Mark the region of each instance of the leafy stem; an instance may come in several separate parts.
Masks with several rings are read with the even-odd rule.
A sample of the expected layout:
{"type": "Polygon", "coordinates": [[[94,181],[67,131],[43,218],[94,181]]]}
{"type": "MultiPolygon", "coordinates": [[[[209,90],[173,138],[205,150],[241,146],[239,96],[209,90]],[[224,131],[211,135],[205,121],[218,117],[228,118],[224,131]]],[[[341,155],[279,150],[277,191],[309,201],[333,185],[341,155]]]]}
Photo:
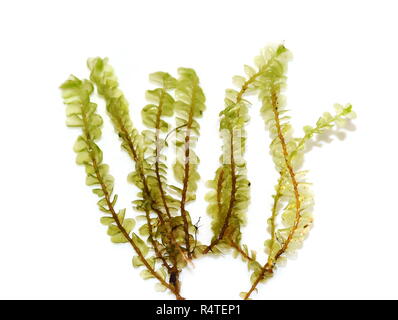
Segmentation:
{"type": "MultiPolygon", "coordinates": [[[[296,231],[301,218],[300,213],[301,202],[298,187],[298,183],[296,179],[295,173],[291,164],[290,158],[285,139],[281,128],[280,117],[278,109],[279,102],[275,88],[271,92],[272,109],[274,116],[275,126],[277,131],[277,135],[281,146],[286,168],[291,180],[293,186],[295,201],[295,211],[296,213],[293,227],[290,229],[289,234],[281,249],[276,253],[275,257],[271,259],[272,250],[270,250],[270,255],[268,261],[263,267],[257,279],[253,282],[252,286],[244,298],[246,300],[248,300],[251,294],[256,288],[259,283],[264,277],[267,272],[272,274],[275,261],[277,261],[281,255],[285,253],[296,231]]],[[[274,220],[276,216],[277,206],[279,199],[279,189],[274,199],[274,203],[272,216],[272,220],[274,220]]],[[[273,241],[275,241],[275,224],[273,223],[272,232],[273,241]]],[[[281,182],[282,177],[280,179],[281,182]]]]}
{"type": "Polygon", "coordinates": [[[176,179],[181,183],[182,187],[180,191],[181,199],[179,205],[181,214],[183,229],[183,234],[188,261],[192,259],[197,247],[197,241],[191,233],[194,227],[193,227],[190,215],[186,208],[187,204],[196,198],[195,193],[197,189],[197,181],[201,178],[197,170],[198,165],[196,161],[198,159],[195,154],[193,149],[196,142],[196,139],[199,135],[200,126],[196,119],[201,117],[205,108],[205,97],[199,83],[199,79],[194,70],[186,68],[179,68],[178,71],[180,76],[177,82],[176,89],[176,112],[177,128],[185,127],[183,131],[176,141],[176,146],[181,153],[174,165],[174,171],[176,179]]]}
{"type": "MultiPolygon", "coordinates": [[[[220,231],[217,236],[204,251],[203,253],[206,254],[224,238],[227,229],[229,225],[229,221],[233,213],[233,209],[235,204],[236,198],[236,173],[234,151],[234,135],[233,128],[229,128],[230,146],[230,161],[231,185],[231,194],[227,211],[225,218],[220,231]]],[[[237,105],[243,100],[243,96],[250,86],[256,79],[260,74],[262,72],[258,72],[250,77],[242,86],[236,98],[235,105],[237,105]]],[[[221,196],[222,188],[221,188],[224,176],[224,171],[222,171],[217,184],[217,196],[219,208],[219,212],[221,212],[220,200],[221,196]]]]}
{"type": "MultiPolygon", "coordinates": [[[[233,207],[236,199],[236,176],[235,167],[234,150],[234,146],[233,133],[231,129],[230,134],[230,148],[231,152],[230,157],[231,182],[231,194],[228,208],[226,216],[222,226],[218,235],[204,251],[203,253],[206,254],[223,239],[229,224],[229,220],[231,216],[233,211],[233,207]]],[[[219,198],[221,193],[221,189],[217,189],[217,197],[219,198]]],[[[220,187],[220,184],[217,185],[220,187]]]]}
{"type": "Polygon", "coordinates": [[[272,254],[272,250],[274,246],[276,238],[276,219],[278,212],[278,204],[281,197],[281,190],[283,179],[283,173],[281,173],[281,177],[279,178],[276,190],[276,194],[274,196],[274,201],[272,209],[272,214],[270,220],[270,230],[271,236],[270,251],[268,257],[268,264],[271,265],[273,260],[272,254]]]}
{"type": "Polygon", "coordinates": [[[159,165],[160,165],[161,144],[160,137],[160,127],[163,102],[165,92],[163,90],[162,92],[156,116],[156,122],[155,126],[156,131],[155,136],[155,148],[156,146],[155,154],[156,152],[155,159],[155,172],[158,185],[161,195],[161,199],[166,212],[167,216],[170,221],[171,217],[171,216],[169,208],[166,199],[166,197],[161,178],[159,165]]]}
{"type": "MultiPolygon", "coordinates": [[[[172,259],[173,263],[173,267],[169,267],[169,272],[171,276],[172,273],[174,278],[173,283],[177,286],[179,286],[178,280],[179,276],[178,263],[177,256],[177,252],[178,245],[175,238],[173,229],[170,224],[172,218],[168,204],[166,200],[166,196],[161,177],[160,170],[160,163],[161,145],[160,134],[161,116],[163,111],[163,107],[165,92],[165,88],[163,88],[160,98],[159,104],[156,115],[155,134],[155,173],[159,190],[161,195],[161,200],[167,215],[168,220],[166,224],[167,232],[170,237],[172,245],[171,252],[172,259]]],[[[147,224],[150,224],[149,220],[147,224]]]]}
{"type": "Polygon", "coordinates": [[[229,243],[231,246],[232,247],[240,254],[243,259],[249,262],[255,262],[256,260],[256,259],[252,257],[240,247],[240,245],[235,242],[236,241],[230,240],[229,243]]]}
{"type": "Polygon", "coordinates": [[[86,171],[86,183],[99,198],[98,207],[104,214],[100,222],[108,227],[107,232],[113,243],[129,243],[135,253],[132,262],[134,268],[142,267],[141,276],[145,279],[158,279],[157,289],[161,291],[168,290],[179,300],[184,300],[180,293],[180,272],[195,258],[208,253],[221,254],[227,249],[246,263],[251,274],[249,291],[239,294],[246,301],[262,282],[271,277],[281,263],[292,253],[300,247],[312,224],[313,195],[305,178],[306,171],[297,170],[302,163],[306,143],[315,135],[323,133],[335,125],[344,126],[344,121],[356,117],[351,105],[335,105],[336,112],[334,116],[327,112],[323,113],[314,126],[304,126],[304,136],[297,138],[293,136],[293,132],[281,93],[286,84],[287,63],[290,59],[290,52],[282,45],[265,47],[254,60],[256,67],[244,66],[245,75],[232,77],[237,89],[227,89],[224,101],[225,107],[220,113],[220,133],[224,139],[222,147],[223,152],[214,178],[207,183],[211,191],[205,196],[208,203],[207,212],[211,217],[212,238],[209,244],[201,244],[198,238],[199,221],[193,225],[189,205],[196,197],[200,178],[195,146],[200,134],[200,125],[198,119],[202,117],[206,99],[195,70],[187,68],[178,68],[178,79],[165,72],[154,72],[148,77],[158,87],[146,91],[146,97],[149,102],[141,111],[143,123],[149,130],[138,131],[131,121],[128,101],[120,89],[116,75],[107,58],[93,58],[88,60],[91,81],[70,77],[61,87],[66,108],[67,126],[81,128],[81,132],[74,146],[77,164],[84,166],[86,171]],[[271,216],[267,221],[270,237],[264,244],[267,255],[266,261],[263,265],[257,261],[255,252],[242,243],[242,228],[246,223],[251,184],[247,177],[247,166],[243,157],[246,147],[246,125],[249,120],[249,108],[251,104],[245,97],[251,92],[256,92],[262,104],[260,113],[271,136],[270,153],[279,176],[274,195],[271,216]],[[114,192],[114,179],[109,172],[109,166],[103,163],[103,154],[96,142],[101,138],[103,119],[97,112],[97,105],[89,101],[94,88],[93,83],[106,103],[106,111],[125,151],[133,162],[134,169],[128,176],[128,180],[138,188],[138,199],[132,201],[134,209],[140,212],[136,219],[125,217],[126,209],[116,211],[117,196],[114,192]],[[166,155],[161,154],[163,147],[168,147],[168,138],[175,132],[177,157],[173,167],[174,177],[178,185],[170,184],[168,177],[168,163],[166,155]],[[173,117],[176,122],[173,130],[165,117],[173,117]],[[139,237],[134,231],[136,221],[143,221],[139,227],[139,237]]]}
{"type": "Polygon", "coordinates": [[[277,130],[278,137],[282,146],[283,156],[285,160],[286,167],[292,183],[294,191],[294,195],[296,204],[296,215],[294,224],[289,233],[288,237],[283,246],[275,256],[276,261],[286,250],[297,228],[300,221],[300,215],[301,205],[300,196],[298,188],[298,183],[296,179],[295,173],[291,164],[290,158],[288,153],[285,139],[281,129],[278,108],[278,98],[275,91],[273,91],[272,95],[274,118],[275,116],[275,123],[277,130]]]}
{"type": "Polygon", "coordinates": [[[89,156],[90,155],[91,164],[94,169],[95,175],[99,183],[105,199],[106,203],[111,215],[115,222],[117,227],[126,239],[131,245],[139,257],[142,262],[150,273],[165,287],[175,294],[176,298],[180,300],[184,299],[179,293],[176,288],[168,284],[154,269],[146,259],[141,251],[137,245],[123,226],[115,210],[109,193],[105,183],[99,169],[95,154],[93,152],[94,148],[94,143],[91,137],[89,129],[89,125],[86,114],[83,109],[82,115],[83,127],[84,134],[88,145],[89,156]]]}
{"type": "MultiPolygon", "coordinates": [[[[192,253],[190,247],[190,239],[189,226],[185,207],[186,203],[186,198],[188,189],[188,185],[190,172],[190,134],[193,117],[193,101],[190,108],[188,121],[186,125],[185,140],[184,168],[183,186],[180,205],[181,213],[183,220],[185,236],[185,242],[188,259],[192,259],[192,253]]],[[[193,91],[192,101],[194,100],[195,91],[193,91]]]]}

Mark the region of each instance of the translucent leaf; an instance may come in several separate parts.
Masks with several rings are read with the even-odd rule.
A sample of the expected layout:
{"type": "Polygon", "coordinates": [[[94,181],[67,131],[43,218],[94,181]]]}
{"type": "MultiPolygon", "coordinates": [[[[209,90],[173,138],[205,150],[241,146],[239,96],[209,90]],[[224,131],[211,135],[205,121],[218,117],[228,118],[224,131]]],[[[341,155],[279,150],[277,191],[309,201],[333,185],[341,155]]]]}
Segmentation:
{"type": "Polygon", "coordinates": [[[101,197],[105,196],[104,195],[104,193],[102,189],[92,189],[92,192],[98,196],[101,197]]]}
{"type": "Polygon", "coordinates": [[[107,226],[115,222],[116,221],[112,218],[114,217],[101,217],[100,221],[101,223],[102,224],[107,226]]]}
{"type": "Polygon", "coordinates": [[[346,116],[347,118],[351,120],[357,118],[357,116],[355,112],[353,111],[349,112],[346,116]]]}
{"type": "Polygon", "coordinates": [[[234,75],[233,80],[234,85],[235,85],[239,88],[241,88],[244,84],[246,81],[246,79],[244,77],[240,76],[235,76],[234,75]]]}
{"type": "Polygon", "coordinates": [[[141,259],[140,257],[136,256],[134,256],[132,260],[133,267],[138,268],[136,267],[144,266],[144,264],[141,259]]]}
{"type": "Polygon", "coordinates": [[[258,278],[258,274],[255,272],[254,271],[251,275],[250,280],[251,283],[253,284],[258,278]]]}
{"type": "Polygon", "coordinates": [[[148,246],[145,243],[139,236],[134,233],[132,234],[132,238],[135,243],[140,250],[144,257],[148,254],[149,250],[148,246]]]}
{"type": "Polygon", "coordinates": [[[151,272],[147,270],[142,270],[140,274],[141,277],[145,280],[153,278],[155,278],[151,272]]]}
{"type": "Polygon", "coordinates": [[[244,70],[247,75],[249,78],[256,74],[256,70],[252,67],[248,65],[244,65],[244,70]]]}
{"type": "Polygon", "coordinates": [[[160,292],[164,292],[168,289],[160,283],[156,283],[155,286],[155,291],[160,292]]]}
{"type": "Polygon", "coordinates": [[[165,271],[165,267],[164,269],[163,267],[158,270],[158,271],[161,277],[165,280],[166,280],[167,274],[166,269],[165,271]]]}
{"type": "Polygon", "coordinates": [[[118,233],[111,237],[111,241],[114,243],[125,243],[130,242],[126,238],[122,233],[118,233]]]}
{"type": "Polygon", "coordinates": [[[168,186],[170,189],[171,190],[177,194],[180,195],[182,194],[182,189],[173,185],[170,185],[168,186]]]}
{"type": "Polygon", "coordinates": [[[171,76],[170,75],[170,74],[163,72],[156,72],[149,75],[150,82],[151,81],[160,85],[166,89],[172,89],[176,87],[176,79],[171,76]]]}
{"type": "Polygon", "coordinates": [[[118,212],[117,216],[118,214],[118,218],[120,223],[123,224],[125,217],[126,209],[124,209],[126,208],[122,209],[118,212]]]}
{"type": "Polygon", "coordinates": [[[176,162],[173,167],[173,171],[176,179],[177,181],[182,182],[184,178],[184,167],[180,162],[176,162]]]}
{"type": "Polygon", "coordinates": [[[107,199],[105,198],[100,199],[97,203],[98,205],[104,207],[108,205],[107,199]]]}
{"type": "Polygon", "coordinates": [[[135,225],[135,220],[130,218],[131,219],[125,219],[123,223],[123,226],[127,233],[130,234],[130,233],[133,229],[135,225]]]}
{"type": "Polygon", "coordinates": [[[107,234],[111,236],[113,236],[119,234],[121,232],[119,228],[118,227],[118,226],[111,224],[110,224],[108,228],[107,234]]]}
{"type": "Polygon", "coordinates": [[[90,186],[99,184],[99,182],[97,178],[93,176],[89,175],[86,178],[86,185],[90,186]]]}

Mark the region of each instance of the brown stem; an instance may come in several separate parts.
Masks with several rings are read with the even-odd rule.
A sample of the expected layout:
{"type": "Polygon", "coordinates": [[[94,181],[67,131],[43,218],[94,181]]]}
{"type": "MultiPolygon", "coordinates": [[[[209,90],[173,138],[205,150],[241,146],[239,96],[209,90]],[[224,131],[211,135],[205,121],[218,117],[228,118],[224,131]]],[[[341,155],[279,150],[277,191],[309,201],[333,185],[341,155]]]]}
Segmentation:
{"type": "MultiPolygon", "coordinates": [[[[174,247],[178,249],[178,245],[175,239],[174,234],[170,225],[170,221],[166,222],[162,212],[154,205],[155,202],[150,193],[149,189],[143,169],[139,159],[137,151],[134,146],[133,142],[131,140],[127,130],[120,118],[118,118],[118,124],[121,129],[122,135],[121,136],[127,145],[133,156],[133,159],[138,166],[138,171],[141,179],[143,183],[144,191],[145,196],[150,200],[152,209],[157,215],[161,224],[166,226],[167,232],[169,234],[174,247]]],[[[177,269],[177,259],[174,254],[173,261],[174,266],[168,268],[169,271],[177,269]]],[[[167,260],[163,256],[159,251],[159,258],[164,262],[167,260]]],[[[166,218],[171,218],[169,211],[166,218]]],[[[154,245],[154,250],[156,247],[154,245]]]]}
{"type": "MultiPolygon", "coordinates": [[[[204,250],[204,254],[208,253],[214,246],[222,240],[229,224],[229,221],[231,217],[233,212],[233,208],[236,200],[236,180],[235,163],[233,145],[233,129],[230,130],[231,142],[231,186],[232,184],[231,196],[227,213],[225,218],[224,223],[219,234],[215,240],[213,240],[211,244],[204,250]]],[[[243,85],[237,96],[235,104],[236,105],[242,101],[244,95],[248,89],[251,84],[268,68],[269,62],[261,68],[260,71],[250,77],[243,85]]]]}
{"type": "Polygon", "coordinates": [[[234,204],[236,199],[236,181],[235,162],[233,154],[234,154],[233,139],[233,135],[231,131],[230,133],[230,140],[231,138],[230,146],[231,150],[230,148],[231,156],[230,154],[231,168],[231,197],[229,203],[228,210],[223,224],[219,234],[204,251],[203,254],[207,254],[216,245],[222,240],[229,224],[229,220],[232,215],[233,209],[234,204]]]}
{"type": "Polygon", "coordinates": [[[193,89],[191,100],[191,104],[190,109],[188,120],[186,125],[187,127],[185,135],[184,144],[185,148],[184,161],[185,162],[184,166],[184,170],[183,187],[180,205],[181,214],[183,219],[183,224],[185,236],[185,243],[188,256],[188,259],[192,259],[192,253],[190,247],[190,239],[189,226],[186,209],[185,208],[188,189],[189,176],[190,172],[190,136],[193,119],[193,111],[195,94],[195,90],[193,89]]]}
{"type": "MultiPolygon", "coordinates": [[[[117,118],[121,131],[122,135],[121,136],[124,141],[127,145],[133,156],[133,160],[134,160],[138,167],[138,172],[143,183],[144,193],[147,197],[147,198],[152,200],[148,185],[146,179],[144,172],[144,169],[142,168],[141,161],[138,156],[137,151],[132,141],[128,132],[121,119],[117,118]]],[[[164,218],[162,212],[159,210],[155,210],[162,224],[163,224],[165,219],[164,218]]]]}
{"type": "Polygon", "coordinates": [[[153,231],[152,225],[150,219],[150,214],[148,210],[146,210],[145,213],[146,218],[148,227],[149,239],[154,249],[155,254],[158,259],[161,260],[163,265],[168,271],[170,273],[172,269],[172,267],[170,267],[165,258],[161,253],[155,240],[153,234],[154,234],[153,231]]]}
{"type": "MultiPolygon", "coordinates": [[[[231,186],[232,184],[231,196],[226,216],[222,227],[218,235],[204,251],[203,254],[207,254],[215,246],[222,240],[229,224],[229,220],[232,215],[234,206],[236,199],[235,195],[236,191],[236,180],[235,163],[233,147],[233,129],[230,130],[231,142],[231,156],[230,160],[231,164],[231,186]]],[[[237,96],[235,104],[236,105],[241,102],[245,93],[249,87],[257,78],[261,74],[262,70],[255,74],[246,81],[243,85],[237,96]]]]}
{"type": "Polygon", "coordinates": [[[160,100],[158,110],[156,117],[156,124],[155,143],[156,147],[155,164],[155,172],[157,181],[161,196],[161,200],[165,209],[168,218],[168,222],[166,226],[171,239],[172,245],[172,252],[171,254],[173,262],[173,267],[169,269],[170,279],[170,283],[174,282],[173,278],[177,278],[174,285],[179,290],[180,287],[179,276],[180,271],[178,269],[177,251],[176,250],[179,246],[176,241],[173,229],[170,224],[172,217],[167,203],[166,196],[161,178],[159,165],[160,163],[160,155],[161,151],[160,144],[160,126],[161,116],[164,99],[165,91],[163,91],[160,100]]]}
{"type": "Polygon", "coordinates": [[[161,151],[160,144],[159,130],[160,126],[161,116],[163,104],[164,94],[164,90],[161,95],[158,110],[156,118],[156,124],[155,143],[156,147],[155,164],[155,172],[157,181],[161,196],[161,199],[167,215],[170,220],[171,216],[169,208],[166,199],[165,193],[161,179],[159,164],[160,160],[160,155],[161,151]]]}
{"type": "Polygon", "coordinates": [[[224,181],[224,170],[222,169],[219,175],[217,183],[217,200],[218,212],[221,212],[222,208],[222,202],[221,198],[222,192],[222,185],[224,181]]]}
{"type": "Polygon", "coordinates": [[[272,210],[271,223],[271,231],[270,229],[271,237],[271,241],[270,250],[268,258],[268,264],[271,265],[273,257],[271,256],[276,234],[275,232],[276,228],[276,225],[275,220],[278,213],[278,205],[281,194],[280,192],[281,190],[283,179],[283,172],[281,172],[281,176],[279,179],[276,193],[274,198],[274,202],[272,210]]]}
{"type": "Polygon", "coordinates": [[[244,300],[248,300],[250,297],[250,296],[256,288],[261,280],[263,280],[267,272],[268,272],[272,274],[273,270],[273,268],[268,266],[268,262],[262,269],[261,273],[253,283],[250,289],[246,294],[244,298],[244,300]]]}
{"type": "Polygon", "coordinates": [[[276,261],[286,250],[291,241],[300,221],[301,215],[300,217],[301,204],[300,197],[298,189],[298,183],[293,169],[290,162],[285,139],[282,133],[279,116],[278,105],[278,100],[275,91],[272,94],[272,100],[274,116],[279,140],[280,140],[283,152],[285,163],[293,186],[296,205],[296,213],[295,222],[288,236],[288,237],[283,246],[275,256],[276,261]]]}

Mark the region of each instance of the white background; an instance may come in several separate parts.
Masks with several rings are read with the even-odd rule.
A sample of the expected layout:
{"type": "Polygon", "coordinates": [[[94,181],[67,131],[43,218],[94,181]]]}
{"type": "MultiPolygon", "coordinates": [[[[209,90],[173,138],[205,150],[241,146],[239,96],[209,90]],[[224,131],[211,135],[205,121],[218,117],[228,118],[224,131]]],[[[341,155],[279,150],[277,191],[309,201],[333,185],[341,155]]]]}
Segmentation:
{"type": "MultiPolygon", "coordinates": [[[[198,150],[202,160],[200,168],[202,180],[197,202],[190,206],[192,217],[202,217],[201,238],[205,243],[210,237],[206,206],[204,181],[212,178],[220,151],[220,141],[217,137],[218,113],[223,107],[224,90],[231,85],[231,76],[242,73],[242,64],[250,64],[260,48],[270,43],[283,42],[293,53],[294,59],[289,68],[287,97],[296,130],[299,135],[304,124],[313,124],[324,111],[332,111],[334,102],[353,103],[358,118],[342,140],[333,135],[331,143],[324,143],[307,154],[305,168],[310,169],[309,179],[313,182],[316,199],[314,228],[300,253],[253,297],[257,299],[343,299],[398,298],[397,206],[398,178],[397,166],[398,70],[397,8],[394,1],[145,1],[0,1],[0,143],[1,149],[0,199],[0,298],[101,299],[172,299],[171,294],[154,292],[154,281],[143,281],[131,265],[132,252],[128,246],[112,244],[99,220],[95,197],[84,184],[84,170],[75,165],[72,146],[78,132],[65,127],[64,109],[58,87],[70,73],[87,78],[86,57],[109,56],[129,101],[135,124],[141,129],[140,110],[145,103],[144,92],[150,87],[146,78],[150,72],[163,70],[174,73],[179,66],[192,67],[197,70],[207,97],[207,109],[198,150]]],[[[259,115],[259,104],[253,99],[247,157],[252,188],[252,201],[244,241],[252,248],[262,253],[273,188],[277,178],[268,153],[269,139],[259,115]]],[[[238,293],[249,289],[249,276],[245,264],[229,257],[214,259],[210,257],[195,261],[195,267],[182,273],[183,295],[191,299],[239,299],[238,293]]],[[[110,163],[122,204],[129,207],[137,191],[125,181],[132,165],[122,151],[107,121],[101,143],[105,151],[105,161],[110,163]]]]}

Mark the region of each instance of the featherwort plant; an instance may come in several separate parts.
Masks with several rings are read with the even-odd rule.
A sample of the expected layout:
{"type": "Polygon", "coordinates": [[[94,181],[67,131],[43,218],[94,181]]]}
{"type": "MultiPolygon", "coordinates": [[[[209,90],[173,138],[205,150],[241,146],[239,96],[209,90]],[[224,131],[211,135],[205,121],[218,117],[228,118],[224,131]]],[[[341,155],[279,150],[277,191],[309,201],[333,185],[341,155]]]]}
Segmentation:
{"type": "Polygon", "coordinates": [[[246,262],[251,273],[249,291],[240,293],[243,299],[249,299],[259,284],[270,278],[279,266],[285,263],[287,258],[299,248],[311,227],[313,199],[304,171],[300,170],[307,143],[316,136],[335,126],[343,126],[346,120],[356,117],[351,105],[343,106],[335,105],[336,114],[324,113],[314,126],[306,126],[302,137],[294,137],[287,113],[283,91],[286,85],[287,63],[290,59],[290,52],[282,45],[264,48],[255,60],[255,68],[245,65],[245,76],[235,76],[233,80],[238,89],[226,89],[225,107],[220,114],[220,133],[223,138],[223,148],[219,167],[216,171],[214,179],[207,183],[211,190],[205,197],[209,203],[207,211],[211,217],[213,237],[209,244],[201,244],[197,238],[198,228],[192,221],[187,205],[196,199],[197,184],[200,178],[198,171],[199,158],[195,153],[195,145],[200,134],[199,120],[205,109],[205,97],[195,71],[187,68],[178,69],[178,79],[165,72],[152,73],[149,78],[158,87],[145,93],[149,103],[142,110],[142,120],[147,129],[140,132],[135,128],[130,117],[128,103],[119,85],[113,69],[106,59],[96,58],[87,60],[91,80],[81,80],[72,75],[61,87],[66,106],[67,126],[80,128],[81,133],[74,146],[77,164],[85,166],[86,183],[99,198],[98,206],[103,215],[100,222],[107,226],[112,243],[128,243],[133,250],[133,267],[142,269],[141,274],[144,279],[157,279],[157,290],[169,290],[177,299],[182,300],[181,292],[180,273],[193,260],[205,255],[220,255],[232,250],[235,256],[239,256],[246,262]],[[269,239],[264,243],[267,260],[262,264],[257,261],[256,253],[241,242],[249,201],[250,186],[244,156],[246,140],[245,127],[249,120],[248,111],[251,104],[246,98],[255,92],[263,105],[260,111],[271,138],[270,153],[279,176],[276,186],[268,226],[269,239]],[[109,166],[103,162],[102,152],[98,144],[100,138],[103,121],[91,99],[94,87],[106,103],[106,110],[123,149],[132,160],[132,170],[127,179],[138,188],[137,198],[132,202],[137,215],[135,219],[126,217],[126,208],[117,208],[117,196],[114,192],[114,180],[110,173],[109,166]],[[167,161],[164,151],[169,145],[168,139],[172,133],[176,135],[175,142],[177,157],[172,168],[177,186],[169,182],[167,161]],[[174,125],[169,122],[173,116],[175,120],[174,125]],[[136,231],[136,220],[141,222],[136,231]]]}

